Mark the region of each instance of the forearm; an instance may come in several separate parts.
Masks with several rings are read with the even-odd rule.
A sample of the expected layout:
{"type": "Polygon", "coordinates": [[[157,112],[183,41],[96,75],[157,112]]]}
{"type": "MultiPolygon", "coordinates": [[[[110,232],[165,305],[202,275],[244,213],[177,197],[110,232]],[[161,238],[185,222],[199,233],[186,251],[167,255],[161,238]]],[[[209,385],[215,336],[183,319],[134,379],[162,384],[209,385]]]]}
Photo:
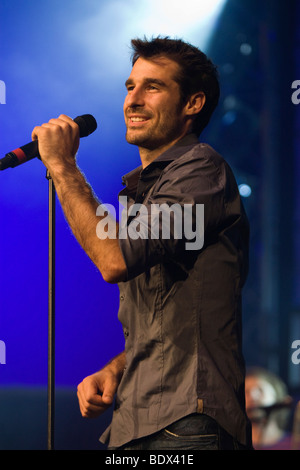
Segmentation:
{"type": "Polygon", "coordinates": [[[123,375],[126,364],[126,355],[125,351],[123,351],[112,359],[105,367],[105,368],[109,368],[112,372],[118,379],[120,381],[123,375]]]}
{"type": "Polygon", "coordinates": [[[118,228],[116,224],[115,233],[100,239],[97,235],[96,229],[99,218],[96,214],[96,210],[99,204],[92,191],[76,164],[75,157],[79,144],[79,127],[72,119],[65,115],[60,115],[58,119],[53,119],[41,126],[37,126],[33,129],[32,138],[38,139],[40,156],[53,180],[56,191],[66,218],[75,236],[87,254],[97,266],[105,281],[114,283],[125,280],[127,275],[127,269],[120,249],[117,234],[118,228]]]}

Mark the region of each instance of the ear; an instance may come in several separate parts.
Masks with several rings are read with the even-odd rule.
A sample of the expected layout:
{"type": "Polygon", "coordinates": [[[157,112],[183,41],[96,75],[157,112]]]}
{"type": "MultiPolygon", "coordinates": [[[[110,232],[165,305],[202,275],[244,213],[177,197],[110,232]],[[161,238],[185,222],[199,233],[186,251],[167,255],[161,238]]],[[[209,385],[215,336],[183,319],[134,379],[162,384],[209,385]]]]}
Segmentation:
{"type": "Polygon", "coordinates": [[[206,101],[206,97],[204,93],[205,92],[200,91],[190,96],[188,101],[185,107],[185,111],[187,116],[191,116],[196,115],[200,112],[204,105],[206,101]]]}

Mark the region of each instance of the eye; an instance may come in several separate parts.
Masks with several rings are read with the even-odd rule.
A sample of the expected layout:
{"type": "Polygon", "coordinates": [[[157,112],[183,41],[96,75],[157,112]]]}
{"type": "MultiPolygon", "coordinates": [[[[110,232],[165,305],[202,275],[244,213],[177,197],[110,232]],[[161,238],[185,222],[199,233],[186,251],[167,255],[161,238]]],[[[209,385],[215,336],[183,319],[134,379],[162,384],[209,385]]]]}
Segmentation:
{"type": "Polygon", "coordinates": [[[158,91],[159,89],[160,88],[156,85],[150,84],[147,86],[147,90],[150,91],[158,91]]]}

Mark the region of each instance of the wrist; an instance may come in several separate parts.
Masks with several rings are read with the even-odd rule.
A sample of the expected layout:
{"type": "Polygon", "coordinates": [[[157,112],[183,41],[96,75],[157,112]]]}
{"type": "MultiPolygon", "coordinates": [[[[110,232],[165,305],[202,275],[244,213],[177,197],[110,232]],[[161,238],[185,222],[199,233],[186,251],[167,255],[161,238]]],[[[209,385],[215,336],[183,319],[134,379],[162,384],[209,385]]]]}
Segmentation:
{"type": "Polygon", "coordinates": [[[110,361],[107,366],[116,377],[120,380],[122,377],[124,372],[126,360],[125,352],[123,352],[117,356],[110,361]]]}
{"type": "Polygon", "coordinates": [[[79,174],[80,172],[76,163],[76,160],[72,157],[65,157],[64,159],[60,159],[54,160],[54,159],[48,162],[43,161],[49,172],[53,180],[59,182],[66,179],[71,176],[74,177],[77,173],[79,174]]]}

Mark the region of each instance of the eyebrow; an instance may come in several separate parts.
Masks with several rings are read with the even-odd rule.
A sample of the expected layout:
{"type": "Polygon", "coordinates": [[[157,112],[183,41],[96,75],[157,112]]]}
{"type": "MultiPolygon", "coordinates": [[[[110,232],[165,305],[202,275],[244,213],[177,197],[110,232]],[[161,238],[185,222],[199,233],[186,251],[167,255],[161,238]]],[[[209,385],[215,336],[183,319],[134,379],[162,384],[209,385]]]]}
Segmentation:
{"type": "MultiPolygon", "coordinates": [[[[154,83],[162,87],[166,87],[167,86],[165,82],[159,79],[155,78],[148,77],[150,78],[145,78],[143,81],[145,85],[152,83],[154,83]]],[[[126,88],[128,85],[132,85],[134,84],[134,80],[130,78],[126,80],[125,84],[126,88]]]]}

